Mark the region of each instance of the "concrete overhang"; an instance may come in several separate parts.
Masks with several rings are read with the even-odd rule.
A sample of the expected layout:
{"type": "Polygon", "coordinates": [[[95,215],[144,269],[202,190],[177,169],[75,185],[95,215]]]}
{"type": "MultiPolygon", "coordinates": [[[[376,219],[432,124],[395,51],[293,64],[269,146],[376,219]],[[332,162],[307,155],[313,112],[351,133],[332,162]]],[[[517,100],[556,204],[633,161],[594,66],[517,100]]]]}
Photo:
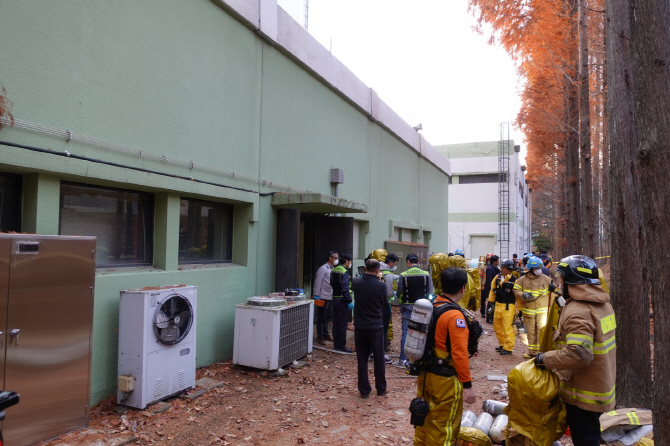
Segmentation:
{"type": "Polygon", "coordinates": [[[273,207],[287,209],[299,209],[303,212],[312,213],[368,213],[368,206],[363,204],[341,198],[318,193],[277,193],[273,195],[272,204],[273,207]]]}

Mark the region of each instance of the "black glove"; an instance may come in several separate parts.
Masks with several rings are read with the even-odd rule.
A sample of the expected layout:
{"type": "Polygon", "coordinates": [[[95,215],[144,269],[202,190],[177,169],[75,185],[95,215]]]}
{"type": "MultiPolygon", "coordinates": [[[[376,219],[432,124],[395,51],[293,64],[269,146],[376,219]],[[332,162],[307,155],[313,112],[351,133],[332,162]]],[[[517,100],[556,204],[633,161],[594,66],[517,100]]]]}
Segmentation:
{"type": "Polygon", "coordinates": [[[533,298],[532,294],[529,292],[524,292],[522,295],[522,299],[525,300],[529,300],[533,298]]]}
{"type": "Polygon", "coordinates": [[[522,311],[519,311],[517,316],[518,316],[519,319],[522,319],[523,313],[522,311]]]}
{"type": "Polygon", "coordinates": [[[548,287],[549,292],[553,293],[557,288],[552,282],[548,287]]]}
{"type": "Polygon", "coordinates": [[[545,367],[543,361],[543,353],[537,353],[534,360],[534,365],[537,367],[543,368],[545,367]]]}

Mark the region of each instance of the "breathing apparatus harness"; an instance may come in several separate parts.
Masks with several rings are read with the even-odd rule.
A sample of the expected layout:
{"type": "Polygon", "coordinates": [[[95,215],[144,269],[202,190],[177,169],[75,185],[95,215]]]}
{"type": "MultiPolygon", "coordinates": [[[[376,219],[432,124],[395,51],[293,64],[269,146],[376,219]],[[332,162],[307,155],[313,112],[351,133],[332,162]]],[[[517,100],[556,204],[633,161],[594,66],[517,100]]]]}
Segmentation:
{"type": "MultiPolygon", "coordinates": [[[[475,318],[470,311],[463,309],[458,305],[450,300],[449,301],[433,307],[433,312],[423,357],[419,360],[409,364],[406,373],[413,376],[418,376],[423,370],[441,376],[449,377],[457,374],[453,366],[449,365],[451,356],[449,334],[445,340],[445,345],[448,350],[449,355],[446,359],[439,358],[434,354],[435,342],[435,334],[437,323],[440,317],[448,311],[453,310],[457,310],[462,314],[469,332],[468,343],[468,349],[470,358],[478,351],[478,340],[484,332],[480,324],[475,318]]],[[[410,320],[408,328],[422,331],[426,329],[425,324],[417,324],[410,320]]],[[[441,297],[446,297],[443,293],[441,297]]]]}

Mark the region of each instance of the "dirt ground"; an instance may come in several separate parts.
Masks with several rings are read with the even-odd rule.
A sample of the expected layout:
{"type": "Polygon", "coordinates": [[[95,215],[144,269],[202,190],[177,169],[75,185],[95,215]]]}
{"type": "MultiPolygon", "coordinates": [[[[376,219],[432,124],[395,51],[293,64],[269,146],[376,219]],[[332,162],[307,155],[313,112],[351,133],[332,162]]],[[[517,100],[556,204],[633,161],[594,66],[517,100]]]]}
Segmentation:
{"type": "MultiPolygon", "coordinates": [[[[342,355],[315,349],[303,369],[289,371],[283,377],[270,377],[267,372],[234,369],[230,360],[197,370],[197,378],[208,377],[225,383],[222,387],[213,389],[193,401],[174,397],[169,400],[171,407],[166,412],[157,414],[117,406],[112,398],[101,403],[91,410],[89,427],[99,432],[93,434],[105,444],[122,443],[121,438],[135,437],[130,444],[147,445],[313,445],[334,443],[352,445],[403,445],[412,443],[414,427],[409,424],[409,403],[416,393],[416,378],[406,376],[404,370],[391,365],[385,366],[389,392],[380,398],[373,391],[368,399],[362,399],[357,389],[355,356],[342,355]]],[[[477,398],[476,403],[463,408],[480,414],[484,400],[498,398],[492,390],[501,381],[487,381],[487,375],[505,375],[517,364],[523,360],[522,356],[527,350],[518,335],[514,355],[500,356],[494,350],[498,345],[491,325],[484,323],[485,333],[481,338],[478,356],[471,358],[473,385],[477,398]]],[[[390,355],[398,355],[401,330],[399,307],[393,307],[394,338],[390,355]]],[[[46,446],[85,444],[78,442],[76,432],[42,444],[46,446]]],[[[371,361],[369,365],[371,384],[374,380],[371,361]]],[[[353,336],[347,346],[353,349],[353,336]]],[[[91,444],[90,434],[86,444],[91,444]]]]}

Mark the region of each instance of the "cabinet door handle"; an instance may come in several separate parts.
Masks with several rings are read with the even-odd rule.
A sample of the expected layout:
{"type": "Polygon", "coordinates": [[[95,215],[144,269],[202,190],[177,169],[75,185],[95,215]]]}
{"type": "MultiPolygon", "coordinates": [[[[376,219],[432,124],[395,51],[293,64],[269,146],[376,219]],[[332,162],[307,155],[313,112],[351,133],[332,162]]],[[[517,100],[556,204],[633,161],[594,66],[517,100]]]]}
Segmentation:
{"type": "Polygon", "coordinates": [[[19,339],[20,333],[20,329],[12,329],[10,332],[10,338],[9,345],[11,345],[13,340],[15,346],[18,346],[19,339]]]}
{"type": "Polygon", "coordinates": [[[4,339],[4,335],[2,331],[0,331],[0,348],[2,348],[4,339]]]}

